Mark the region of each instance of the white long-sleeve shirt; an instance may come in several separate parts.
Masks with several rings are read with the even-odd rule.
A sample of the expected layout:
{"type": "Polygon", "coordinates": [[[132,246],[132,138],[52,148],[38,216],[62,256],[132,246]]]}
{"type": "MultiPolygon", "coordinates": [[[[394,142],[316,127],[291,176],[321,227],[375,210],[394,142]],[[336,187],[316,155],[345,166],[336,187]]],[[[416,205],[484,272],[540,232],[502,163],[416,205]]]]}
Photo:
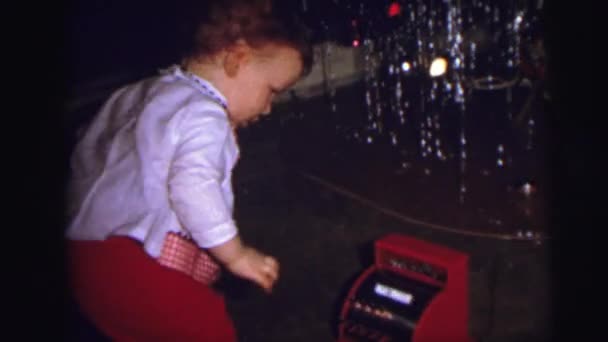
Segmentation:
{"type": "Polygon", "coordinates": [[[169,232],[185,231],[204,249],[226,242],[238,233],[233,218],[233,194],[231,180],[232,170],[238,158],[239,149],[225,109],[226,101],[222,94],[208,82],[182,70],[177,66],[172,66],[158,75],[124,87],[116,91],[104,105],[76,146],[71,161],[72,175],[69,187],[69,225],[66,234],[69,239],[84,240],[102,240],[112,235],[130,236],[143,242],[145,250],[153,257],[159,257],[165,235],[169,232]]]}

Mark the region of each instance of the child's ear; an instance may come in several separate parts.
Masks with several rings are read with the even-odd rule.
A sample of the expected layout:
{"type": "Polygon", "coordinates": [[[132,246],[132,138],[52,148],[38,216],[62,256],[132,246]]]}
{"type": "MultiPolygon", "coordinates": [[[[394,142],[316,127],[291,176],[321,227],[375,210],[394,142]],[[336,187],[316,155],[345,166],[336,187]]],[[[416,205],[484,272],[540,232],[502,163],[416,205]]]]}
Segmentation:
{"type": "Polygon", "coordinates": [[[226,48],[226,53],[223,66],[226,73],[229,77],[234,77],[238,74],[239,69],[244,63],[248,61],[251,56],[251,49],[248,44],[241,40],[238,40],[234,45],[227,49],[226,48]]]}

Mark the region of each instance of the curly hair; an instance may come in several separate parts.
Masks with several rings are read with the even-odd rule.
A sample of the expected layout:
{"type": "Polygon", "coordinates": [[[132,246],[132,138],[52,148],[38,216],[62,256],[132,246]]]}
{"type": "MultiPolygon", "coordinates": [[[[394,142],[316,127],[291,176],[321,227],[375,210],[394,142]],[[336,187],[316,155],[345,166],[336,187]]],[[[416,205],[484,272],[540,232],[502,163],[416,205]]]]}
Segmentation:
{"type": "Polygon", "coordinates": [[[181,54],[183,58],[206,56],[211,56],[233,45],[241,39],[254,48],[260,48],[268,44],[274,44],[292,47],[300,53],[302,59],[304,75],[309,73],[313,62],[313,55],[310,30],[302,23],[290,7],[291,2],[284,0],[190,0],[182,9],[186,11],[181,26],[182,41],[181,46],[181,54]]]}

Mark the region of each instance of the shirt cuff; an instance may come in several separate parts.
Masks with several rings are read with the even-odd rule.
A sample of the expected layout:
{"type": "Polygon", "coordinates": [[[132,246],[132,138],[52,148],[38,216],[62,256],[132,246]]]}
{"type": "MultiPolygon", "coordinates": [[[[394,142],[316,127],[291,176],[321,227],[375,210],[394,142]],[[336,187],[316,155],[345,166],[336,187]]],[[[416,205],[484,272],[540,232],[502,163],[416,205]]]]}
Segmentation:
{"type": "Polygon", "coordinates": [[[222,244],[228,241],[237,235],[237,230],[236,226],[232,220],[231,222],[227,222],[206,230],[202,232],[191,232],[191,236],[197,243],[200,247],[205,248],[209,248],[217,246],[222,244]]]}

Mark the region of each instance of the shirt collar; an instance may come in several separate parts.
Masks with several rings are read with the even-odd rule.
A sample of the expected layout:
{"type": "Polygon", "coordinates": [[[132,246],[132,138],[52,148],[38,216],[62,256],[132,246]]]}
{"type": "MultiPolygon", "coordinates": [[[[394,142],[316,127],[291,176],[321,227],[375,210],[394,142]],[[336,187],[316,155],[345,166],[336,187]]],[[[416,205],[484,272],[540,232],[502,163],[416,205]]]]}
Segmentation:
{"type": "Polygon", "coordinates": [[[179,77],[188,81],[192,84],[198,89],[205,94],[209,96],[216,102],[221,105],[225,109],[227,109],[227,103],[226,99],[217,88],[216,88],[208,81],[192,73],[185,70],[179,65],[173,65],[168,68],[160,71],[161,74],[171,74],[179,77]]]}

